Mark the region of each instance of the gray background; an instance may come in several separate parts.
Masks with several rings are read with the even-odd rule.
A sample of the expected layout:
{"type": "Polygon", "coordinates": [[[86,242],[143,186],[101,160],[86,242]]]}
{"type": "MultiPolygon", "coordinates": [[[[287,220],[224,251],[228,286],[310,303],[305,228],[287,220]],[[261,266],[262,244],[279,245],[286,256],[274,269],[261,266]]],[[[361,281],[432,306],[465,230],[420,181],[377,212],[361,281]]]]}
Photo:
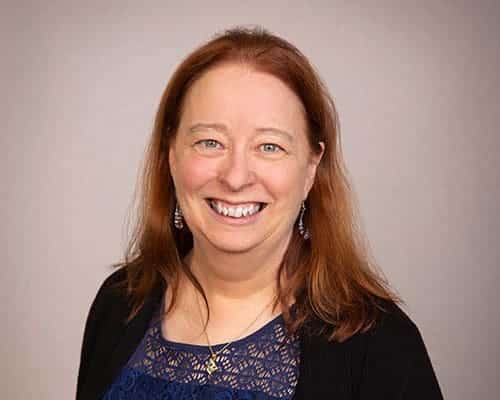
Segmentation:
{"type": "Polygon", "coordinates": [[[120,260],[127,235],[125,223],[142,157],[162,90],[179,60],[216,31],[238,24],[260,24],[296,44],[308,56],[330,88],[341,114],[344,155],[359,199],[362,220],[374,255],[409,307],[405,308],[421,329],[446,398],[453,399],[494,399],[499,397],[499,304],[500,166],[498,129],[500,88],[499,1],[320,1],[210,2],[210,6],[192,1],[103,2],[95,1],[4,2],[0,15],[1,76],[1,237],[3,260],[1,271],[0,397],[4,399],[73,399],[84,320],[90,304],[111,263],[120,260]]]}

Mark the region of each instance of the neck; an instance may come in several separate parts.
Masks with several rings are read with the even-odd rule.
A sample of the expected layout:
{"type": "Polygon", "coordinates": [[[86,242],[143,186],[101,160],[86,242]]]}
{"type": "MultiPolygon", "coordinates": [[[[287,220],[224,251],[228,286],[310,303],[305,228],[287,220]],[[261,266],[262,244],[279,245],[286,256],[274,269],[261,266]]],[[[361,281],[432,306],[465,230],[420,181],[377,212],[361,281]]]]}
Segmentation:
{"type": "Polygon", "coordinates": [[[211,246],[207,248],[195,242],[193,248],[186,256],[184,261],[202,287],[207,299],[210,312],[210,318],[199,294],[186,276],[182,275],[178,293],[179,297],[177,305],[179,312],[192,321],[191,326],[199,326],[200,321],[208,321],[207,330],[213,343],[220,343],[232,340],[240,335],[243,327],[247,325],[250,318],[258,317],[246,334],[258,328],[281,312],[281,307],[270,307],[272,301],[276,300],[278,271],[286,249],[286,245],[266,250],[261,249],[247,253],[231,253],[219,251],[211,246]]]}
{"type": "Polygon", "coordinates": [[[193,248],[186,257],[185,262],[201,285],[206,295],[208,300],[224,300],[234,302],[249,300],[258,298],[269,299],[276,291],[279,268],[288,244],[288,240],[282,241],[281,245],[265,246],[259,246],[247,252],[234,253],[223,251],[207,243],[200,243],[195,240],[193,248]]]}

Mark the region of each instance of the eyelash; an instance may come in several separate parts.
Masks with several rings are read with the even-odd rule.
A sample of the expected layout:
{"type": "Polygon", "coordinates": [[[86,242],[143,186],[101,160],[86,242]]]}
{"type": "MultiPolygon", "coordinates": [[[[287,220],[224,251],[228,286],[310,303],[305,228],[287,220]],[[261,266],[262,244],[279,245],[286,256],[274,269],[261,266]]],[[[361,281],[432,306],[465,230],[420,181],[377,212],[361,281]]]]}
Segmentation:
{"type": "MultiPolygon", "coordinates": [[[[204,145],[205,148],[209,149],[213,149],[215,148],[211,146],[207,146],[207,143],[216,143],[220,145],[221,144],[217,141],[213,139],[204,139],[195,143],[195,145],[201,144],[204,145]]],[[[280,146],[274,143],[266,143],[262,144],[258,147],[267,146],[273,146],[280,151],[284,151],[284,149],[280,146]]],[[[264,152],[267,153],[276,153],[279,151],[272,151],[270,152],[264,152]]]]}
{"type": "MultiPolygon", "coordinates": [[[[273,146],[279,150],[280,151],[284,151],[284,149],[280,146],[276,144],[272,143],[265,143],[260,146],[273,146]]],[[[273,151],[270,153],[275,153],[279,151],[273,151]]]]}
{"type": "MultiPolygon", "coordinates": [[[[195,145],[202,144],[206,144],[210,142],[213,143],[221,144],[220,143],[213,139],[204,139],[195,143],[195,145]]],[[[204,145],[205,148],[214,148],[209,146],[208,146],[204,145]]]]}

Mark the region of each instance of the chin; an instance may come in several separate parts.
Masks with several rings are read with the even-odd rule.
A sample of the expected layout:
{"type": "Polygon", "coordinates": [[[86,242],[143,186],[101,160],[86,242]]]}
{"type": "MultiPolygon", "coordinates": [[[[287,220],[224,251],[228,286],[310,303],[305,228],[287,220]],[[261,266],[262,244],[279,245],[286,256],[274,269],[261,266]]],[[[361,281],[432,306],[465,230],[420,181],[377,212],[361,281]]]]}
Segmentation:
{"type": "Polygon", "coordinates": [[[263,241],[253,237],[247,237],[245,238],[241,236],[233,234],[231,235],[217,235],[217,237],[208,237],[208,242],[214,247],[221,251],[229,253],[244,253],[250,251],[259,245],[263,241]]]}

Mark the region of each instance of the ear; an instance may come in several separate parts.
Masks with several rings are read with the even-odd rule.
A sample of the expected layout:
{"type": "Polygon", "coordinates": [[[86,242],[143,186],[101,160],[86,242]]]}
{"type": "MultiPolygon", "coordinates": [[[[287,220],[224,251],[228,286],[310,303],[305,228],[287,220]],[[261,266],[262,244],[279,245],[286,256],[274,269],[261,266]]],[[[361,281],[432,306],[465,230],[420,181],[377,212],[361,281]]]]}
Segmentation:
{"type": "Polygon", "coordinates": [[[324,142],[317,142],[321,148],[321,150],[319,154],[311,152],[310,158],[308,162],[307,170],[306,183],[304,189],[304,200],[306,199],[313,185],[315,179],[316,173],[317,168],[323,156],[325,150],[325,146],[324,142]]]}

